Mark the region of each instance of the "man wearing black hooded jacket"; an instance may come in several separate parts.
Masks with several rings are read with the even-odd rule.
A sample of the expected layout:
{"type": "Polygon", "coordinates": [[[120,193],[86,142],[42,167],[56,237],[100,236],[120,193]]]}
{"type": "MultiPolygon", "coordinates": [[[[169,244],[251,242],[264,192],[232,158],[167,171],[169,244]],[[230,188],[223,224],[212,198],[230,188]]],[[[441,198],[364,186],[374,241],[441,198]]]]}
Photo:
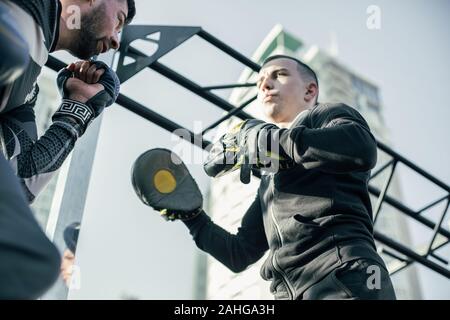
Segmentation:
{"type": "MultiPolygon", "coordinates": [[[[279,150],[280,171],[263,174],[256,198],[244,216],[237,234],[231,234],[217,225],[203,212],[192,219],[184,221],[199,248],[210,254],[234,272],[241,272],[261,258],[269,249],[269,255],[261,269],[261,277],[271,281],[271,291],[277,299],[395,299],[395,293],[386,266],[376,250],[373,234],[372,210],[368,190],[370,171],[376,164],[376,142],[365,120],[355,109],[343,104],[317,104],[318,90],[318,80],[313,70],[299,60],[286,56],[273,56],[266,60],[259,74],[258,87],[259,95],[265,114],[272,124],[253,119],[240,127],[239,132],[226,134],[220,143],[237,137],[239,148],[263,149],[276,142],[279,150]]],[[[209,163],[207,170],[214,177],[220,170],[209,163]]],[[[235,151],[231,147],[227,155],[235,151]]]]}

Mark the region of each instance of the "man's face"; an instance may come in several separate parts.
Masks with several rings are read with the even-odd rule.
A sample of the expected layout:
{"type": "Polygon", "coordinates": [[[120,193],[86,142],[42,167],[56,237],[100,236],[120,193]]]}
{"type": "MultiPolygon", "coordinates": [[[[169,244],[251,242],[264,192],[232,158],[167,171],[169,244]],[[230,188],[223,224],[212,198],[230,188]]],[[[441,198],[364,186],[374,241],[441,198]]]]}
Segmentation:
{"type": "Polygon", "coordinates": [[[281,58],[270,61],[264,65],[260,72],[257,84],[258,88],[258,99],[263,106],[265,114],[271,122],[278,123],[290,122],[294,120],[298,113],[307,108],[308,100],[306,96],[308,91],[306,82],[300,76],[297,63],[291,59],[281,58]]]}
{"type": "Polygon", "coordinates": [[[60,269],[62,277],[67,286],[70,286],[73,269],[75,258],[74,254],[68,249],[65,249],[60,269]]]}
{"type": "Polygon", "coordinates": [[[120,45],[118,35],[124,27],[125,21],[128,14],[128,8],[127,1],[123,0],[97,0],[92,3],[87,1],[82,4],[81,29],[75,32],[70,50],[72,54],[81,59],[86,60],[95,55],[107,52],[109,49],[117,50],[120,45]]]}

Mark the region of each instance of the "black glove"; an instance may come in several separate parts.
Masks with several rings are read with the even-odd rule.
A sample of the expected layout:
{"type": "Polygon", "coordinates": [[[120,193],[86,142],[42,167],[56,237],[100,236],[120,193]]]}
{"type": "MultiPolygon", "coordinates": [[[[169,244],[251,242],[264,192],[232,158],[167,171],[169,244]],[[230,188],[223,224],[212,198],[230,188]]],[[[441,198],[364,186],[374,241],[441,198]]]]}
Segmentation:
{"type": "Polygon", "coordinates": [[[143,203],[159,211],[162,217],[169,221],[178,220],[189,220],[199,215],[202,211],[203,197],[195,181],[182,161],[177,155],[166,149],[152,149],[142,154],[135,162],[132,171],[132,183],[136,193],[143,203]]]}
{"type": "Polygon", "coordinates": [[[62,69],[58,74],[57,79],[57,84],[63,99],[61,106],[56,112],[52,118],[54,122],[61,121],[71,124],[71,127],[76,129],[78,137],[79,136],[83,135],[90,123],[103,112],[105,108],[115,103],[120,91],[120,82],[115,72],[104,63],[96,60],[94,63],[97,67],[105,70],[104,74],[100,77],[99,84],[103,85],[104,89],[89,99],[84,103],[70,99],[71,92],[67,91],[66,84],[69,78],[73,77],[73,73],[66,68],[62,69]]]}
{"type": "Polygon", "coordinates": [[[279,135],[280,129],[275,125],[264,122],[260,120],[247,120],[237,125],[224,135],[212,146],[207,159],[204,163],[204,169],[208,176],[214,177],[218,177],[234,171],[240,169],[240,178],[241,182],[246,184],[250,182],[251,173],[253,169],[263,169],[270,172],[277,172],[281,169],[287,169],[295,165],[282,151],[279,146],[279,135]]]}

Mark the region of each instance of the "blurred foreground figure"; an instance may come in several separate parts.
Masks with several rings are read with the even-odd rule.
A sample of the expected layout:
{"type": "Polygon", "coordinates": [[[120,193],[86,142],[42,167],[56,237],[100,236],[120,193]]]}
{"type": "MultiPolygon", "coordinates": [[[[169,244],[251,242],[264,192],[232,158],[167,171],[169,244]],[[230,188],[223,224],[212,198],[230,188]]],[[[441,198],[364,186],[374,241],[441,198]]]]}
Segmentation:
{"type": "Polygon", "coordinates": [[[75,222],[65,228],[63,235],[63,237],[67,247],[63,254],[63,257],[60,270],[61,270],[61,275],[67,287],[70,287],[72,282],[72,277],[74,273],[74,269],[75,257],[80,228],[80,223],[75,222]]]}

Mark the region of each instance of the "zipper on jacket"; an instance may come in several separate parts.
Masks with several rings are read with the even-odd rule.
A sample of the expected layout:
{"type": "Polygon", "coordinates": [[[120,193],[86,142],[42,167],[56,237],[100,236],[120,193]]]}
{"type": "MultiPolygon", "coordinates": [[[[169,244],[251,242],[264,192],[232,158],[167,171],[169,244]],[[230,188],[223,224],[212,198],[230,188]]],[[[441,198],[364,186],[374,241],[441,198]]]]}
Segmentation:
{"type": "MultiPolygon", "coordinates": [[[[285,282],[288,293],[290,299],[293,300],[293,294],[295,290],[294,289],[288,279],[286,274],[285,273],[278,264],[276,258],[276,252],[274,252],[272,256],[272,262],[273,266],[277,272],[281,275],[282,280],[285,282]]],[[[273,206],[270,206],[270,211],[273,222],[275,226],[277,239],[278,239],[280,243],[280,247],[284,245],[283,244],[281,233],[273,211],[273,206]]],[[[270,185],[272,192],[272,202],[273,200],[275,195],[274,194],[273,179],[273,175],[271,175],[272,177],[271,178],[270,185]]]]}

